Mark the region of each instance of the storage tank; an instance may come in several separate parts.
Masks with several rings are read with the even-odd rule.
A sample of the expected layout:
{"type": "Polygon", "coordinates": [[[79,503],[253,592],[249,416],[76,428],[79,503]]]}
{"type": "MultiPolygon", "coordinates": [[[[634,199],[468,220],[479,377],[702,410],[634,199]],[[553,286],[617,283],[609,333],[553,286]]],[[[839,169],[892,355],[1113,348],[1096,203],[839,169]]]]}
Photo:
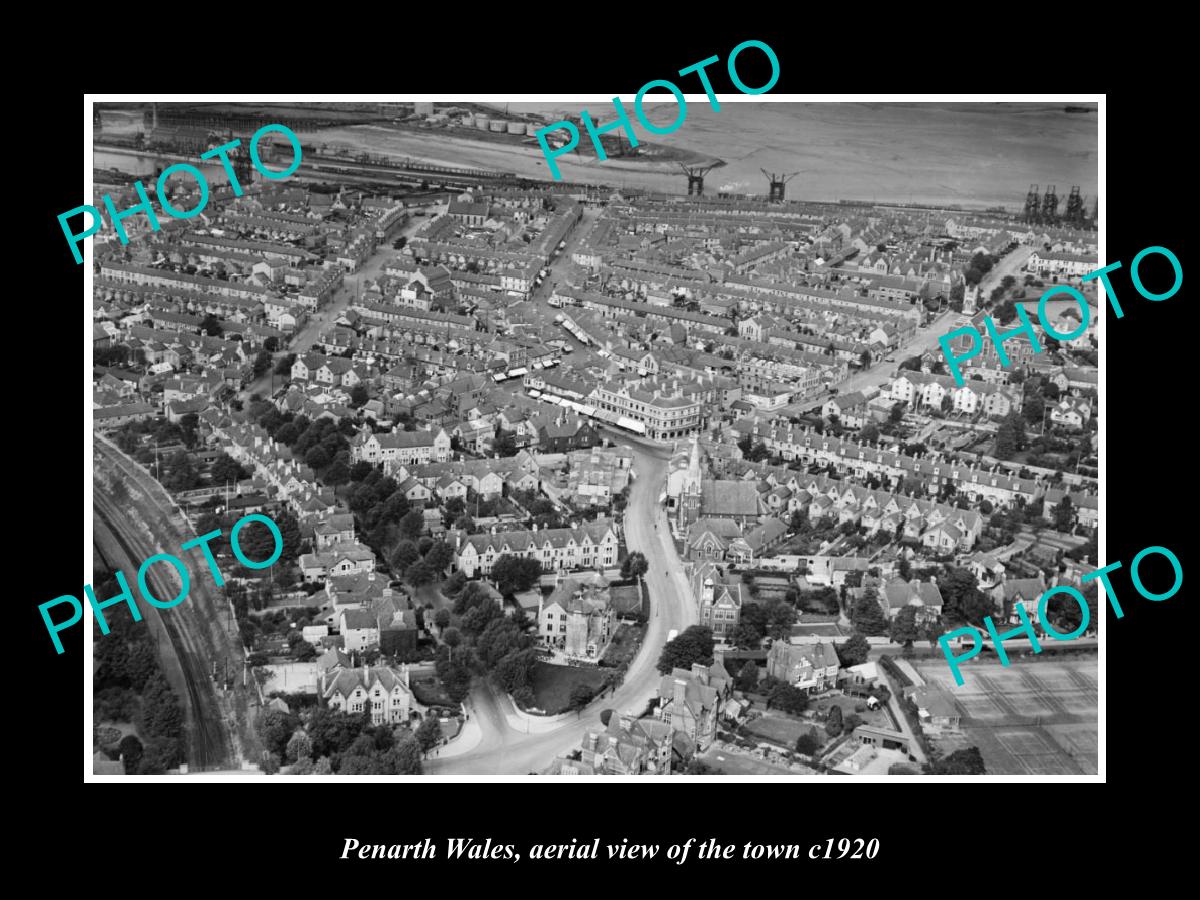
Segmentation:
{"type": "Polygon", "coordinates": [[[501,132],[505,131],[505,122],[501,120],[493,120],[489,122],[489,130],[493,132],[501,132]]]}
{"type": "Polygon", "coordinates": [[[526,127],[525,123],[517,121],[507,122],[507,133],[515,135],[524,135],[526,132],[526,127]]]}
{"type": "Polygon", "coordinates": [[[488,130],[489,124],[489,118],[484,115],[477,115],[474,121],[475,127],[480,130],[488,130]]]}

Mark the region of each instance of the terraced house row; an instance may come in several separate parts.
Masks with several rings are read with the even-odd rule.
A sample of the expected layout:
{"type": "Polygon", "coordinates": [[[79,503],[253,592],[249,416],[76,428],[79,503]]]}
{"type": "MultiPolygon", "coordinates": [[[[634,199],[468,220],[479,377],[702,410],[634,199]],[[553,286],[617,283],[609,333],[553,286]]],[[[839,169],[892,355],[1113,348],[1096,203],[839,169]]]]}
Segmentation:
{"type": "Polygon", "coordinates": [[[1045,489],[1041,479],[1016,477],[997,470],[952,463],[935,458],[916,458],[899,452],[819,433],[803,426],[783,425],[772,428],[755,420],[741,419],[728,429],[740,438],[748,436],[789,461],[798,461],[806,465],[834,466],[838,472],[861,480],[871,476],[890,479],[897,484],[905,478],[918,478],[929,495],[938,495],[948,483],[955,485],[956,492],[974,503],[986,499],[994,505],[1010,507],[1019,503],[1029,503],[1041,496],[1045,489]]]}
{"type": "Polygon", "coordinates": [[[472,535],[454,529],[447,533],[446,541],[455,548],[455,566],[468,577],[489,574],[496,559],[504,555],[538,559],[545,571],[568,571],[581,568],[603,569],[616,565],[620,540],[615,521],[599,518],[592,522],[573,527],[538,530],[536,523],[531,530],[521,529],[472,535]]]}
{"type": "Polygon", "coordinates": [[[770,510],[781,516],[789,516],[796,511],[804,512],[811,521],[833,519],[838,526],[850,521],[870,535],[880,531],[893,532],[902,527],[901,537],[919,541],[922,545],[939,554],[970,550],[982,532],[983,516],[975,511],[882,490],[875,490],[825,475],[809,475],[789,469],[739,461],[728,465],[729,474],[758,482],[763,511],[770,510]]]}

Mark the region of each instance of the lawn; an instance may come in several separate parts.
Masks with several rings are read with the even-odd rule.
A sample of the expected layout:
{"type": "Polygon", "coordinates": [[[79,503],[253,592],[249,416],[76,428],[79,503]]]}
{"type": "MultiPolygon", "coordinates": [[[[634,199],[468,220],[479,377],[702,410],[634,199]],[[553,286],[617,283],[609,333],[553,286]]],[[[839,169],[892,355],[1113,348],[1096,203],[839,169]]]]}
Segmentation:
{"type": "Polygon", "coordinates": [[[533,669],[532,684],[536,707],[542,710],[548,715],[555,715],[568,709],[571,690],[576,684],[583,683],[591,685],[595,691],[599,691],[604,681],[605,671],[593,666],[561,666],[538,662],[533,669]]]}
{"type": "MultiPolygon", "coordinates": [[[[783,715],[766,714],[752,720],[742,728],[742,732],[755,738],[759,738],[792,749],[800,735],[813,728],[814,724],[801,719],[783,715]]],[[[820,726],[816,726],[823,737],[820,726]]]]}
{"type": "Polygon", "coordinates": [[[895,725],[882,707],[875,710],[867,710],[857,711],[856,706],[865,704],[865,699],[838,695],[832,695],[813,702],[810,706],[810,710],[815,710],[823,723],[829,709],[834,705],[840,706],[844,717],[854,714],[858,715],[864,724],[890,729],[894,729],[895,725]]]}

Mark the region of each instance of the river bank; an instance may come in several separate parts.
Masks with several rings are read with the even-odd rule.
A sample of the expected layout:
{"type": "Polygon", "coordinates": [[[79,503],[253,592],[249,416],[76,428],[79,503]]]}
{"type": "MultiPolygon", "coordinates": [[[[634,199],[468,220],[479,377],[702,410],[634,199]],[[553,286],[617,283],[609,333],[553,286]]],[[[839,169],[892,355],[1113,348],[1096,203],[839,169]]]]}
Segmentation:
{"type": "MultiPolygon", "coordinates": [[[[390,158],[408,158],[438,165],[492,169],[533,178],[547,179],[551,177],[541,150],[538,145],[474,138],[450,130],[420,131],[377,125],[365,125],[297,133],[304,145],[324,146],[328,149],[344,147],[356,153],[364,152],[390,158]]],[[[564,179],[592,183],[639,184],[639,176],[652,176],[655,183],[643,185],[660,189],[663,176],[675,175],[687,187],[678,165],[722,167],[726,162],[715,156],[684,147],[661,144],[644,145],[651,152],[636,158],[609,158],[601,162],[595,156],[571,152],[555,159],[564,179]]]]}

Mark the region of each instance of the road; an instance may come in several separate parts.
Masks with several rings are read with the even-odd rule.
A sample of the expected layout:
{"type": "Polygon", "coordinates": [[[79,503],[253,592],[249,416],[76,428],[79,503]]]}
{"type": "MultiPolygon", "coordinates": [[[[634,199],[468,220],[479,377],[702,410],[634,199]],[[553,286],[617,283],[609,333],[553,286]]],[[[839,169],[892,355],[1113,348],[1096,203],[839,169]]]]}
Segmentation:
{"type": "MultiPolygon", "coordinates": [[[[431,217],[414,217],[397,230],[391,233],[357,271],[346,275],[343,284],[335,293],[330,303],[307,320],[300,330],[291,336],[287,348],[273,354],[273,363],[291,352],[301,356],[309,350],[317,338],[343,313],[367,282],[377,280],[388,263],[404,254],[392,248],[391,244],[401,236],[409,238],[428,221],[431,217]]],[[[238,396],[245,404],[251,395],[268,396],[272,391],[272,385],[281,386],[287,382],[287,376],[271,377],[273,372],[269,371],[245,387],[238,396]]]]}
{"type": "Polygon", "coordinates": [[[510,701],[492,691],[489,685],[478,684],[470,699],[484,736],[473,751],[456,757],[426,759],[423,772],[436,775],[521,775],[544,770],[554,758],[577,748],[586,730],[601,727],[598,714],[604,709],[641,712],[648,700],[655,695],[660,677],[655,666],[670,629],[682,630],[696,622],[696,613],[683,567],[671,539],[664,508],[657,502],[665,484],[668,450],[631,440],[636,478],[632,486],[624,520],[627,548],[644,552],[651,566],[646,576],[651,605],[651,615],[642,649],[632,662],[623,682],[614,693],[594,703],[581,718],[571,719],[549,732],[528,734],[510,727],[505,714],[510,701]]]}
{"type": "MultiPolygon", "coordinates": [[[[156,553],[169,553],[185,560],[191,577],[190,593],[180,604],[162,611],[159,619],[176,653],[183,673],[185,692],[179,699],[188,708],[189,742],[188,767],[194,770],[238,765],[242,753],[253,741],[244,720],[249,698],[237,676],[233,692],[219,693],[211,677],[213,663],[239,677],[243,670],[244,653],[225,597],[212,586],[211,575],[199,552],[181,552],[181,544],[195,537],[194,530],[159,483],[107,439],[97,434],[94,441],[94,458],[97,471],[93,511],[124,555],[125,572],[144,615],[151,607],[137,596],[136,571],[143,561],[156,553]],[[120,502],[111,497],[106,485],[119,482],[124,490],[120,502]],[[236,717],[239,709],[242,717],[239,729],[236,717]]],[[[170,598],[178,594],[178,584],[163,577],[166,569],[160,565],[150,571],[151,587],[159,597],[170,598]]],[[[104,555],[115,563],[112,542],[105,537],[104,555]]]]}
{"type": "Polygon", "coordinates": [[[986,303],[993,289],[999,286],[1004,276],[1013,274],[1019,286],[1023,281],[1023,276],[1020,272],[1021,268],[1032,254],[1036,248],[1029,246],[1021,245],[1005,256],[984,275],[980,282],[979,289],[980,303],[986,303]]]}

